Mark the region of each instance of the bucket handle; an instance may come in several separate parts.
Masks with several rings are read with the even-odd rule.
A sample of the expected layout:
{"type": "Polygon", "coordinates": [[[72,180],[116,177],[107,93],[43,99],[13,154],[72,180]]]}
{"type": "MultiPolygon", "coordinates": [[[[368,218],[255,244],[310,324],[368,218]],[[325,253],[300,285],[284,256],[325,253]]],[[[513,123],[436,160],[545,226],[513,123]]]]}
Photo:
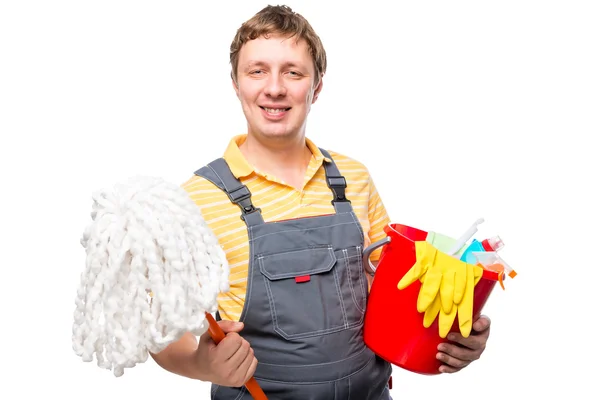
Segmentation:
{"type": "Polygon", "coordinates": [[[363,265],[367,267],[367,264],[372,272],[368,271],[373,276],[376,271],[376,269],[371,262],[369,258],[372,252],[378,248],[391,242],[391,237],[387,236],[386,237],[370,245],[363,250],[363,265]]]}

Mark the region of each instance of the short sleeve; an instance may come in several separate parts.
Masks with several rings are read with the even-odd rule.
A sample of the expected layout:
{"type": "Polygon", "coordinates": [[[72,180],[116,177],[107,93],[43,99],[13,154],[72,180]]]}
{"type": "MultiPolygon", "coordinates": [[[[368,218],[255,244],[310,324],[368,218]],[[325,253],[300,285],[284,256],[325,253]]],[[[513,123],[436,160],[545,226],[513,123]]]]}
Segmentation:
{"type": "MultiPolygon", "coordinates": [[[[368,235],[370,243],[374,243],[386,237],[386,235],[384,228],[391,222],[383,202],[380,197],[371,175],[369,175],[369,201],[368,206],[369,230],[368,235]]],[[[382,247],[380,247],[372,252],[370,259],[373,263],[379,259],[382,247]]]]}

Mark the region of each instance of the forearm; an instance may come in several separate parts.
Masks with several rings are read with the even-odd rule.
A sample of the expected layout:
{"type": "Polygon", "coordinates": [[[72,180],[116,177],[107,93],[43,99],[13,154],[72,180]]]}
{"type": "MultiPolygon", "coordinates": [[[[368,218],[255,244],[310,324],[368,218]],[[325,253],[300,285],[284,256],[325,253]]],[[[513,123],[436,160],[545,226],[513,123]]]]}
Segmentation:
{"type": "Polygon", "coordinates": [[[185,333],[179,341],[173,343],[157,354],[150,353],[151,356],[159,366],[168,371],[192,379],[200,379],[199,375],[199,371],[196,353],[198,345],[198,341],[194,335],[190,333],[185,333]]]}

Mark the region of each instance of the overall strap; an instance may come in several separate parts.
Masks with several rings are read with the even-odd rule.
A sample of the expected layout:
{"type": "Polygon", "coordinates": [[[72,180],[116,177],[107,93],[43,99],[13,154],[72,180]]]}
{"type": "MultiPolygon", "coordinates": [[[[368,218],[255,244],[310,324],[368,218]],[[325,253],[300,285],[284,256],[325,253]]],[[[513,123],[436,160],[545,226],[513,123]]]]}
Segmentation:
{"type": "Polygon", "coordinates": [[[347,186],[345,178],[340,173],[333,159],[327,151],[320,148],[320,151],[332,161],[330,162],[324,162],[327,186],[332,190],[333,196],[332,203],[337,213],[344,212],[351,212],[352,210],[351,202],[346,198],[345,191],[347,186]]]}
{"type": "Polygon", "coordinates": [[[241,183],[232,173],[224,158],[218,158],[195,172],[195,175],[201,176],[210,181],[222,190],[227,194],[231,202],[238,205],[242,212],[241,219],[245,221],[248,226],[258,225],[264,223],[260,208],[255,208],[251,201],[251,194],[247,186],[241,183]]]}

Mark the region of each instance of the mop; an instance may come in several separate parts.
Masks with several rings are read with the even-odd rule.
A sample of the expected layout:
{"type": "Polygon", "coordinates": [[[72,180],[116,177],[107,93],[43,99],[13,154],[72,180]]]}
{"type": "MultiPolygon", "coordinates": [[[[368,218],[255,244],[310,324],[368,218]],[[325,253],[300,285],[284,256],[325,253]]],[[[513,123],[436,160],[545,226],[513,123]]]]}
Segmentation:
{"type": "MultiPolygon", "coordinates": [[[[95,356],[99,367],[111,370],[116,377],[123,376],[125,369],[146,362],[149,352],[158,353],[182,337],[186,331],[198,336],[208,331],[217,343],[225,336],[211,314],[217,311],[217,295],[229,291],[229,267],[225,254],[216,237],[203,218],[199,209],[183,188],[156,177],[138,176],[93,194],[92,222],[85,228],[81,242],[86,252],[85,266],[76,295],[72,342],[75,353],[85,362],[92,362],[95,356]]],[[[252,377],[246,385],[255,399],[266,397],[252,377]]]]}

